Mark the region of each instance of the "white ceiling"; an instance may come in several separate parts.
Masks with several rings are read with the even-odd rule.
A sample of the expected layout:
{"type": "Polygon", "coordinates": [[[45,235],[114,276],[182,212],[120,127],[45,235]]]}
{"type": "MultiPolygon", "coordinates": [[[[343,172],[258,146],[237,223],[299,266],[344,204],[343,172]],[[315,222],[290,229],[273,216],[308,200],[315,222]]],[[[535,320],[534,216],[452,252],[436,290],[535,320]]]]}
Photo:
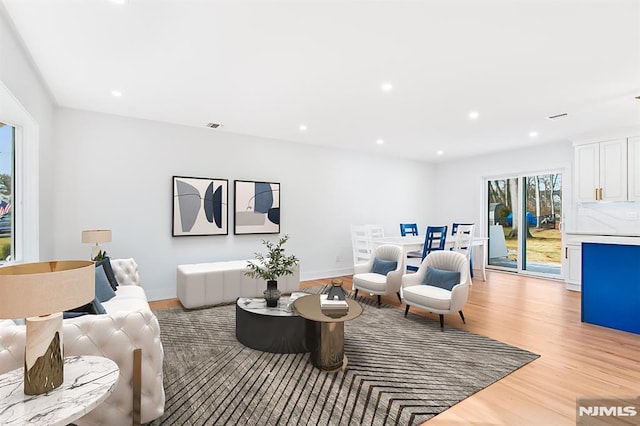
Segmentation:
{"type": "Polygon", "coordinates": [[[390,0],[386,1],[350,0],[130,0],[122,6],[106,0],[0,0],[57,102],[61,106],[201,127],[212,121],[225,126],[212,132],[231,132],[297,142],[384,153],[435,162],[526,145],[561,141],[579,134],[640,124],[640,65],[640,2],[636,0],[390,0]],[[568,118],[551,122],[546,116],[567,112],[568,118]],[[394,86],[389,93],[379,89],[387,81],[394,86]],[[469,120],[471,110],[479,113],[478,120],[469,120]],[[114,97],[111,90],[122,91],[122,97],[114,97]],[[306,124],[309,130],[301,132],[298,125],[306,124]]]}

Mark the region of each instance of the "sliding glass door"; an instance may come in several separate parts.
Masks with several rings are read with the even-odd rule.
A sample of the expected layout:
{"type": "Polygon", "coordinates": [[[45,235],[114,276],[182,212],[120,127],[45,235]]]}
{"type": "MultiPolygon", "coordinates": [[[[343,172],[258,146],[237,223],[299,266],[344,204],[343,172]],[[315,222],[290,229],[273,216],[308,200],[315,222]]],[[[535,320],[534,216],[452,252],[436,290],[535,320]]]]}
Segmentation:
{"type": "Polygon", "coordinates": [[[561,277],[561,239],[560,222],[562,215],[562,174],[557,172],[533,175],[521,175],[487,180],[487,188],[489,251],[489,265],[495,268],[520,272],[526,271],[537,275],[561,277]]]}

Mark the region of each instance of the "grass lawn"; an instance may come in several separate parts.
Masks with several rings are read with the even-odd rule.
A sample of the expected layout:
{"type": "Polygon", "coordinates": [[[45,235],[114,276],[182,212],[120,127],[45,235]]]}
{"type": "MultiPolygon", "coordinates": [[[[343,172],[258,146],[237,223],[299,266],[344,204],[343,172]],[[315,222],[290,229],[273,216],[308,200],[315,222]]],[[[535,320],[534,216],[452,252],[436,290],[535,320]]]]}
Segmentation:
{"type": "Polygon", "coordinates": [[[5,260],[8,255],[9,255],[11,251],[10,247],[11,243],[11,238],[7,236],[8,237],[0,237],[0,258],[1,260],[5,260]]]}
{"type": "MultiPolygon", "coordinates": [[[[544,229],[531,227],[530,230],[532,237],[527,238],[526,247],[527,245],[527,261],[561,264],[562,246],[561,232],[556,229],[544,229]]],[[[511,228],[504,227],[504,231],[507,248],[510,253],[517,253],[517,238],[508,238],[511,228]]],[[[516,259],[516,254],[509,254],[509,259],[516,259]]]]}

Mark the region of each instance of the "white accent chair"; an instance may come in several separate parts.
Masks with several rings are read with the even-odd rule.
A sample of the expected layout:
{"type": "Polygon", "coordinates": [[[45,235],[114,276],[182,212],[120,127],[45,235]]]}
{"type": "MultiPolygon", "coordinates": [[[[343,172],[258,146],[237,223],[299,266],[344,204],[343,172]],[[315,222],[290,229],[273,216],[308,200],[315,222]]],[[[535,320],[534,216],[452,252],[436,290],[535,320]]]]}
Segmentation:
{"type": "Polygon", "coordinates": [[[405,318],[411,306],[417,307],[439,315],[441,330],[444,326],[444,315],[458,311],[463,322],[465,321],[462,309],[467,302],[469,291],[469,266],[468,259],[461,253],[447,250],[443,251],[435,251],[427,255],[417,272],[412,274],[405,274],[402,278],[402,292],[404,301],[406,305],[405,318]],[[460,272],[460,281],[450,291],[440,287],[423,284],[429,266],[442,270],[460,272]]]}
{"type": "Polygon", "coordinates": [[[377,247],[373,252],[367,263],[358,264],[354,265],[353,288],[355,291],[354,298],[356,298],[359,290],[365,291],[373,295],[377,295],[378,305],[381,305],[381,295],[384,295],[396,293],[400,301],[402,301],[400,292],[402,277],[404,270],[404,258],[402,248],[398,246],[385,244],[377,247]],[[393,261],[397,262],[396,269],[384,275],[378,273],[372,272],[375,258],[388,261],[393,261]]]}

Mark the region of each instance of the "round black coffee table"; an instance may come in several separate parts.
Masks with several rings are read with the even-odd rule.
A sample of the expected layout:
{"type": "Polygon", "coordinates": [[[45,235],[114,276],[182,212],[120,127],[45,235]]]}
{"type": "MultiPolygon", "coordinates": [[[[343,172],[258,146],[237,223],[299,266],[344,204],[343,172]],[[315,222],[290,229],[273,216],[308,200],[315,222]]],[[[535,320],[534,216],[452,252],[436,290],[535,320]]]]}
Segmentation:
{"type": "Polygon", "coordinates": [[[239,342],[248,347],[266,352],[279,353],[298,353],[309,352],[306,335],[307,321],[291,310],[291,297],[306,296],[307,293],[294,293],[290,296],[284,296],[280,298],[276,307],[267,307],[264,298],[239,298],[236,303],[236,337],[239,342]]]}

